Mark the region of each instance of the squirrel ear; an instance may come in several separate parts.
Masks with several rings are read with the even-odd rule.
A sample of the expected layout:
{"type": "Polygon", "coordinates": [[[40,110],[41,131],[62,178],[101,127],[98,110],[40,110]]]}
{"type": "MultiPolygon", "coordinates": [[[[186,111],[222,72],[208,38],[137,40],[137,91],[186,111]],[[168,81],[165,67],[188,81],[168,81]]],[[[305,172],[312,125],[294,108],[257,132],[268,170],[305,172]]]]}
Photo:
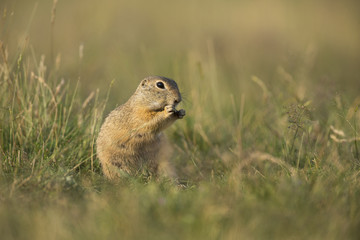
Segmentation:
{"type": "Polygon", "coordinates": [[[140,85],[143,87],[145,86],[148,81],[149,80],[145,79],[141,81],[140,85]]]}

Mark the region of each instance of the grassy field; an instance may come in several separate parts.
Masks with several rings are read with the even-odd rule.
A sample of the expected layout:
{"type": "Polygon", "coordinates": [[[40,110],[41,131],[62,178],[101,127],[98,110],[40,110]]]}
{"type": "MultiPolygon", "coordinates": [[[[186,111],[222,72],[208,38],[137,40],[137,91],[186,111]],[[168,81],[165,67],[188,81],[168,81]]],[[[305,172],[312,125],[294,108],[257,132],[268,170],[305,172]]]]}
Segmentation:
{"type": "Polygon", "coordinates": [[[360,239],[360,23],[360,4],[355,1],[222,1],[218,0],[176,1],[115,1],[20,1],[5,0],[0,2],[0,239],[269,239],[360,239]],[[104,117],[131,95],[142,78],[149,75],[163,75],[177,80],[184,99],[180,106],[188,112],[185,118],[176,122],[166,133],[174,148],[173,162],[179,176],[180,186],[165,178],[156,179],[142,176],[124,178],[119,183],[111,183],[104,178],[96,155],[95,140],[104,117]]]}

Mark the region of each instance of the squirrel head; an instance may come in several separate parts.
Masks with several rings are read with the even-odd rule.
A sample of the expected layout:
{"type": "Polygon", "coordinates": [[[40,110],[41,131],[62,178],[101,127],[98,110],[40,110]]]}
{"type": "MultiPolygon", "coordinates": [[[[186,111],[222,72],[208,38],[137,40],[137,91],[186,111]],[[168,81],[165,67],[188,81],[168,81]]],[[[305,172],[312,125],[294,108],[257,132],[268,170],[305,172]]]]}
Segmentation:
{"type": "Polygon", "coordinates": [[[157,76],[150,76],[143,79],[140,83],[135,93],[137,102],[144,106],[148,107],[150,110],[159,111],[163,110],[165,106],[170,105],[175,106],[182,101],[181,95],[176,82],[173,80],[165,77],[157,76]]]}

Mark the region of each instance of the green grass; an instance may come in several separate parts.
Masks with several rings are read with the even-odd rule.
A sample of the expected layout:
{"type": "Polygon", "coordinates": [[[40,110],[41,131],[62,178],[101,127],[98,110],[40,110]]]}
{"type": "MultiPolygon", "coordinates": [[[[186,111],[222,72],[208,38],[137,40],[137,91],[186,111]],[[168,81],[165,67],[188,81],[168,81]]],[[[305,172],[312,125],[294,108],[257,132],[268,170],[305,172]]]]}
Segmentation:
{"type": "Polygon", "coordinates": [[[67,3],[60,1],[53,7],[51,3],[26,1],[0,3],[0,200],[0,239],[358,239],[360,235],[360,212],[359,79],[360,40],[358,4],[348,1],[341,3],[290,3],[276,0],[271,6],[265,2],[205,1],[170,3],[158,0],[154,6],[150,3],[108,0],[106,4],[67,3]],[[145,176],[127,177],[114,184],[104,179],[96,154],[95,141],[104,116],[132,94],[141,78],[152,74],[164,75],[176,79],[185,99],[181,106],[187,113],[185,118],[176,122],[166,133],[174,148],[173,162],[182,184],[178,185],[166,178],[153,179],[145,176]]]}

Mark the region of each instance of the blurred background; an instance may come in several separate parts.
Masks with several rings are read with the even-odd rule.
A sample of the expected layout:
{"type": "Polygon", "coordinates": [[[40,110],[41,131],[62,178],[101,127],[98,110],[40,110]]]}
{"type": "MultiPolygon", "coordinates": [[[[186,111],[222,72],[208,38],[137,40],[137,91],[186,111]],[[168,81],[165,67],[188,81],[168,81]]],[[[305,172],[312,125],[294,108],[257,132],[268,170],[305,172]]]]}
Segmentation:
{"type": "Polygon", "coordinates": [[[105,239],[123,236],[127,239],[174,239],[229,239],[293,239],[359,239],[360,213],[360,184],[359,180],[360,152],[358,145],[360,113],[360,0],[354,0],[258,0],[184,0],[180,1],[158,0],[75,0],[0,0],[0,239],[105,239]],[[96,157],[95,140],[104,116],[131,96],[141,79],[149,75],[162,75],[177,80],[184,100],[179,107],[186,109],[186,117],[172,125],[166,132],[174,149],[173,161],[180,180],[187,186],[183,189],[171,182],[128,178],[114,187],[106,184],[96,157]]]}
{"type": "Polygon", "coordinates": [[[149,75],[163,75],[177,80],[184,94],[191,98],[191,92],[203,89],[203,97],[221,93],[239,95],[244,92],[250,98],[262,91],[252,79],[254,75],[276,94],[283,94],[284,87],[277,91],[277,84],[288,84],[297,88],[293,96],[300,101],[306,98],[317,99],[317,103],[325,102],[338,93],[355,97],[360,88],[360,5],[358,1],[287,1],[283,0],[267,1],[204,0],[178,1],[155,0],[149,1],[131,0],[76,1],[64,0],[2,0],[0,4],[1,17],[0,26],[0,38],[12,58],[27,45],[27,53],[39,62],[41,55],[45,55],[45,63],[49,69],[57,69],[57,78],[75,82],[80,79],[80,91],[85,96],[98,87],[101,94],[105,95],[111,81],[115,79],[110,96],[110,106],[122,103],[129,97],[142,78],[149,75]]]}

